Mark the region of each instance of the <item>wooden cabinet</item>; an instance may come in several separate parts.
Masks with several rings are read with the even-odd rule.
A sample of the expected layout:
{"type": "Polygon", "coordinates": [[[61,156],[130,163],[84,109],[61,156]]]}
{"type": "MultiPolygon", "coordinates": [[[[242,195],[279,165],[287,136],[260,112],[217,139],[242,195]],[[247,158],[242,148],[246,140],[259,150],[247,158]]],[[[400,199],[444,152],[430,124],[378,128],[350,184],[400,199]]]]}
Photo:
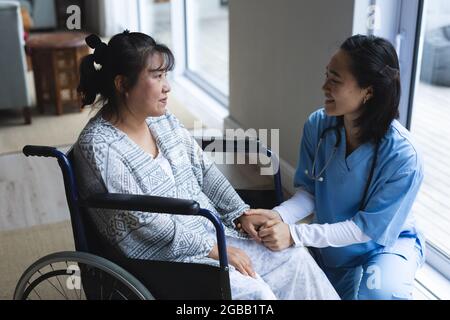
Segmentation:
{"type": "Polygon", "coordinates": [[[67,104],[80,108],[81,102],[77,92],[77,88],[79,81],[79,67],[82,58],[90,52],[89,48],[85,42],[87,34],[79,32],[57,32],[33,34],[27,42],[27,49],[31,54],[34,74],[37,104],[41,113],[43,113],[45,106],[51,105],[55,107],[55,113],[60,116],[63,112],[63,106],[67,104]]]}

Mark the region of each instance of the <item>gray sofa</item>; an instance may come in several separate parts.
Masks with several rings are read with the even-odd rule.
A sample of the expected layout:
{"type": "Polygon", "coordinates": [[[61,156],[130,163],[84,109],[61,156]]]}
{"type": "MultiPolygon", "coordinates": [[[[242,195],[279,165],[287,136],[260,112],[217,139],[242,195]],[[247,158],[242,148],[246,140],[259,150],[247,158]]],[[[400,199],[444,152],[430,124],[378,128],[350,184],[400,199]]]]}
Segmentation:
{"type": "Polygon", "coordinates": [[[450,87],[450,25],[432,30],[426,34],[424,41],[421,76],[421,80],[431,84],[450,87]]]}
{"type": "Polygon", "coordinates": [[[20,12],[20,7],[18,1],[0,1],[0,35],[0,70],[1,74],[0,81],[0,109],[22,109],[26,123],[31,123],[30,106],[30,92],[27,80],[27,67],[24,46],[24,40],[22,20],[20,12]]]}
{"type": "MultiPolygon", "coordinates": [[[[21,6],[25,7],[29,11],[30,15],[33,20],[33,25],[32,30],[41,29],[53,29],[57,27],[57,22],[55,4],[54,0],[18,0],[21,6]]],[[[0,0],[1,1],[5,0],[0,0]]]]}

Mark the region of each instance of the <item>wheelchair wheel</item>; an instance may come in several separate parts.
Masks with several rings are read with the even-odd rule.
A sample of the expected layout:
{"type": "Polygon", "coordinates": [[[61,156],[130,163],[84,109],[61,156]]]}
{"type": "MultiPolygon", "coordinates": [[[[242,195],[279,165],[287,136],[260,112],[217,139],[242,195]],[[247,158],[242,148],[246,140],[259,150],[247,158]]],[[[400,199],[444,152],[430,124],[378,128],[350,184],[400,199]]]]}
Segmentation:
{"type": "Polygon", "coordinates": [[[14,296],[14,300],[154,300],[154,298],[144,285],[128,272],[114,263],[101,257],[83,252],[58,252],[39,259],[26,270],[17,284],[14,296]]]}

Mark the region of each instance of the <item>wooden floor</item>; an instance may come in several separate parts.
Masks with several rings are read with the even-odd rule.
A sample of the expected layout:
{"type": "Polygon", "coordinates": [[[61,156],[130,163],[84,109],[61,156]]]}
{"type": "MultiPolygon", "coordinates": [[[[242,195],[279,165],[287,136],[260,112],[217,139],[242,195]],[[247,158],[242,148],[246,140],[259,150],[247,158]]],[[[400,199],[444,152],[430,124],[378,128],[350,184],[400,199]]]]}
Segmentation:
{"type": "Polygon", "coordinates": [[[62,175],[56,160],[45,158],[27,158],[22,154],[0,155],[0,231],[8,231],[59,222],[70,219],[69,212],[66,202],[64,188],[62,180],[62,175]]]}
{"type": "Polygon", "coordinates": [[[425,166],[425,172],[424,181],[413,210],[420,225],[428,241],[434,244],[450,255],[450,130],[450,88],[434,86],[424,83],[420,83],[416,90],[415,102],[414,106],[411,131],[422,154],[425,166]]]}

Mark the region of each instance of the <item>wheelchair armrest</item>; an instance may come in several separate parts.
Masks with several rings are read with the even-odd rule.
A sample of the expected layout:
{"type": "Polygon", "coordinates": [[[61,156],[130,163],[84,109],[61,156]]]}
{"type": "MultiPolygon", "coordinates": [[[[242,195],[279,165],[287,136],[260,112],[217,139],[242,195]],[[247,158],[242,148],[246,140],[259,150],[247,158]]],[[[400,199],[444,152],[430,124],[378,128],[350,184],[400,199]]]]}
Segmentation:
{"type": "Polygon", "coordinates": [[[51,157],[58,158],[58,157],[61,153],[60,151],[53,147],[41,146],[25,146],[23,149],[23,153],[28,157],[32,156],[43,157],[51,157]]]}
{"type": "Polygon", "coordinates": [[[190,200],[142,195],[105,193],[103,194],[96,194],[80,202],[80,205],[84,207],[98,208],[122,210],[152,212],[185,215],[198,215],[200,208],[199,204],[197,202],[190,200]]]}

